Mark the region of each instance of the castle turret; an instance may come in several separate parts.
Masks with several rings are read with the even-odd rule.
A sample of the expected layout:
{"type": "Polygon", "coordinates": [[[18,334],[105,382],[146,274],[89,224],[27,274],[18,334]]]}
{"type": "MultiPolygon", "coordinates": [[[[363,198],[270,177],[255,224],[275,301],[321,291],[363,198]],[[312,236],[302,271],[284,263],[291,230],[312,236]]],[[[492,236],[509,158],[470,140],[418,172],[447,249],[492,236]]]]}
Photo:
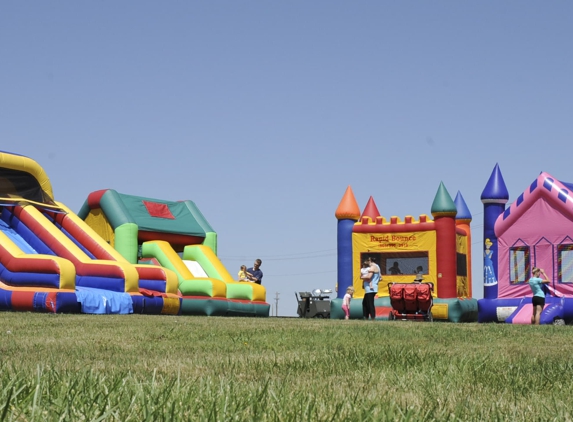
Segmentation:
{"type": "Polygon", "coordinates": [[[454,201],[457,210],[456,219],[456,227],[462,229],[466,234],[467,251],[466,256],[466,262],[467,284],[465,291],[465,297],[472,297],[472,281],[471,258],[471,233],[470,224],[472,220],[472,216],[462,195],[461,192],[458,191],[454,201]]]}
{"type": "Polygon", "coordinates": [[[380,216],[380,214],[372,196],[371,196],[360,217],[360,220],[365,217],[368,217],[372,219],[372,221],[376,221],[376,218],[380,216]]]}
{"type": "Polygon", "coordinates": [[[439,298],[453,298],[457,297],[456,282],[457,269],[456,260],[452,257],[456,257],[456,228],[455,219],[457,212],[455,205],[442,181],[438,190],[432,205],[431,212],[434,218],[436,230],[437,272],[437,294],[439,298]]]}
{"type": "Polygon", "coordinates": [[[352,255],[352,231],[354,224],[360,217],[360,210],[352,190],[349,185],[335,213],[338,222],[337,237],[338,266],[337,293],[337,298],[343,298],[347,288],[352,285],[353,276],[352,255]]]}
{"type": "Polygon", "coordinates": [[[484,205],[484,230],[483,234],[484,244],[484,299],[496,299],[498,296],[498,245],[497,238],[495,234],[495,223],[497,219],[505,210],[505,205],[508,201],[509,195],[500,170],[497,162],[481,196],[481,200],[484,205]]]}

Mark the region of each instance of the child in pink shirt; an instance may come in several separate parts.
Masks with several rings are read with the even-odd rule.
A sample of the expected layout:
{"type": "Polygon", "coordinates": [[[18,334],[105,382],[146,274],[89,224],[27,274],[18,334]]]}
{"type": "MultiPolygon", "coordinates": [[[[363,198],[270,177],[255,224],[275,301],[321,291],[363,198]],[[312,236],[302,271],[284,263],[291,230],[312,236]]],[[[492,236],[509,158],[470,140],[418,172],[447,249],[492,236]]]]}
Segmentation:
{"type": "Polygon", "coordinates": [[[350,312],[349,314],[350,308],[350,301],[352,297],[354,292],[354,288],[352,286],[348,287],[345,295],[343,299],[342,308],[345,313],[345,320],[349,319],[350,312]]]}

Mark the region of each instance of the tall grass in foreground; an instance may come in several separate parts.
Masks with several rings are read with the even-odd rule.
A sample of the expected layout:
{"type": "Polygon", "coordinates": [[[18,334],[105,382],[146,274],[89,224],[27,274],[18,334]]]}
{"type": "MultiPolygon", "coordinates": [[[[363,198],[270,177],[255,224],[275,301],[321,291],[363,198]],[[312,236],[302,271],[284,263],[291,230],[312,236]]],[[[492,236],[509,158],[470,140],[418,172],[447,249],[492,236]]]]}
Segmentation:
{"type": "Polygon", "coordinates": [[[539,327],[498,324],[465,324],[286,319],[214,318],[201,317],[57,315],[22,313],[0,313],[0,421],[175,421],[179,420],[242,421],[455,421],[460,420],[483,421],[573,421],[572,345],[573,331],[571,327],[543,326],[539,327]]]}

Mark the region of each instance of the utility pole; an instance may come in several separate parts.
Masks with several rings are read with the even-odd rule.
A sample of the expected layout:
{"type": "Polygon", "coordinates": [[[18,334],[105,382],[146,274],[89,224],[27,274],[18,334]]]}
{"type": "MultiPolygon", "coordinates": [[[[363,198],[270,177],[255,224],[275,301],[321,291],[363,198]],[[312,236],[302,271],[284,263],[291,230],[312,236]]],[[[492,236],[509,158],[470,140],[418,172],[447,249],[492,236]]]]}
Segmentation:
{"type": "Polygon", "coordinates": [[[279,297],[280,293],[279,292],[275,292],[275,317],[278,317],[278,307],[279,297]]]}

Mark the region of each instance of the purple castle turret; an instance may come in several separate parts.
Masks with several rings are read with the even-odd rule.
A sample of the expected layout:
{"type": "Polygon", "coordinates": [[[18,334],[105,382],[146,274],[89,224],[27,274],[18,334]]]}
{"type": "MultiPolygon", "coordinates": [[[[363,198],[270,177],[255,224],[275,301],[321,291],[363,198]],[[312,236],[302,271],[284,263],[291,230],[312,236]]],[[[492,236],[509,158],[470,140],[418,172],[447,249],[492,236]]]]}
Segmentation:
{"type": "Polygon", "coordinates": [[[497,219],[505,210],[505,205],[508,201],[509,195],[500,170],[498,164],[496,164],[488,181],[481,195],[481,200],[484,205],[484,232],[483,236],[484,242],[484,299],[494,299],[498,298],[498,245],[497,238],[495,234],[495,223],[497,219]]]}

